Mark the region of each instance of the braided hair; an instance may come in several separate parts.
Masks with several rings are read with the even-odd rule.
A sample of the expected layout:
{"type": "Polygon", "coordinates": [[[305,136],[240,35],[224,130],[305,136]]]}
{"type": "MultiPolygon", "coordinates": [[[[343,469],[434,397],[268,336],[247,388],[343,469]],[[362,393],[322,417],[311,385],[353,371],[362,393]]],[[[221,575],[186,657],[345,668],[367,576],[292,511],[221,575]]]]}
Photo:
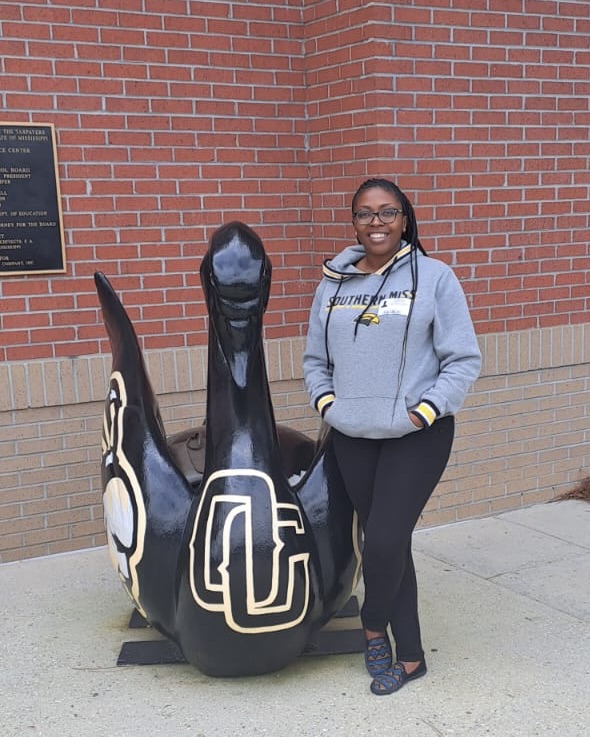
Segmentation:
{"type": "MultiPolygon", "coordinates": [[[[427,254],[418,237],[418,227],[413,206],[409,199],[401,189],[392,181],[388,179],[375,177],[367,179],[358,188],[353,197],[351,205],[353,214],[356,210],[356,204],[360,195],[367,190],[378,188],[387,191],[400,201],[402,213],[406,218],[406,225],[402,233],[402,238],[411,246],[410,255],[410,263],[412,283],[411,300],[404,331],[401,356],[397,379],[398,383],[398,389],[394,405],[394,414],[398,399],[406,362],[408,333],[418,286],[418,269],[417,250],[426,256],[427,254]]],[[[384,274],[384,278],[377,293],[380,292],[390,272],[391,267],[384,274]]],[[[358,318],[355,327],[355,337],[359,322],[358,318]]]]}

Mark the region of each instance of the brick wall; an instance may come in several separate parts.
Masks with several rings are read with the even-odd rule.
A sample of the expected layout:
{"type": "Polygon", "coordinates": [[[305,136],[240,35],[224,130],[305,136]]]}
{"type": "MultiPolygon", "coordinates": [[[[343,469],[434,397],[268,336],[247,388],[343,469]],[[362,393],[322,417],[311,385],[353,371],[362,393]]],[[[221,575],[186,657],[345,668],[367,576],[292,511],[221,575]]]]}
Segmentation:
{"type": "Polygon", "coordinates": [[[93,354],[107,350],[91,276],[96,267],[104,271],[122,293],[148,349],[202,344],[204,340],[204,310],[196,273],[211,230],[227,220],[243,218],[263,236],[274,261],[273,302],[268,322],[268,336],[301,335],[310,283],[302,290],[300,254],[309,248],[308,173],[306,165],[300,10],[284,2],[166,2],[139,2],[50,2],[41,0],[0,5],[0,103],[3,121],[55,123],[69,270],[63,277],[2,278],[0,282],[1,315],[0,360],[12,361],[93,354]]]}
{"type": "Polygon", "coordinates": [[[349,211],[350,194],[365,175],[388,175],[398,180],[414,201],[424,246],[455,267],[469,296],[479,334],[586,322],[589,307],[590,173],[590,3],[552,0],[452,0],[362,3],[331,1],[306,4],[306,50],[311,173],[315,244],[321,252],[332,252],[335,237],[350,238],[349,211]]]}
{"type": "MultiPolygon", "coordinates": [[[[111,367],[110,355],[88,357],[47,359],[20,364],[16,362],[0,365],[0,386],[7,388],[0,396],[0,468],[0,562],[105,544],[100,473],[102,414],[111,367]]],[[[147,370],[158,397],[167,435],[201,425],[204,418],[206,394],[206,346],[145,352],[147,370]]],[[[301,355],[303,338],[270,340],[267,350],[267,366],[273,389],[277,420],[303,431],[318,432],[317,420],[310,408],[301,381],[301,355]]]]}
{"type": "MultiPolygon", "coordinates": [[[[485,360],[481,376],[459,416],[456,439],[448,467],[422,517],[421,525],[441,524],[549,500],[572,487],[586,472],[588,465],[588,417],[590,413],[590,324],[536,329],[483,336],[480,341],[485,360]]],[[[102,411],[111,362],[107,355],[0,365],[0,384],[10,389],[0,396],[0,451],[2,458],[0,517],[0,562],[105,544],[99,472],[102,411]]],[[[201,424],[205,407],[205,347],[194,347],[146,352],[146,363],[160,406],[168,435],[201,424]]],[[[301,377],[303,338],[284,338],[267,343],[267,363],[277,421],[315,436],[319,428],[317,417],[309,408],[301,377]]]]}
{"type": "Polygon", "coordinates": [[[550,498],[580,477],[588,465],[586,388],[590,219],[590,4],[585,0],[414,0],[365,3],[360,0],[189,1],[33,0],[0,4],[0,120],[55,124],[66,244],[66,275],[0,276],[0,561],[103,542],[98,469],[100,416],[110,360],[91,276],[98,267],[112,279],[155,366],[155,381],[169,433],[202,419],[205,312],[197,271],[210,234],[222,222],[239,217],[260,232],[273,262],[273,283],[266,323],[272,387],[279,420],[314,433],[318,422],[307,406],[300,375],[301,348],[307,313],[322,258],[351,241],[349,201],[356,186],[369,174],[394,177],[415,203],[425,248],[454,266],[466,289],[487,365],[463,415],[452,462],[423,519],[428,525],[550,498]]]}

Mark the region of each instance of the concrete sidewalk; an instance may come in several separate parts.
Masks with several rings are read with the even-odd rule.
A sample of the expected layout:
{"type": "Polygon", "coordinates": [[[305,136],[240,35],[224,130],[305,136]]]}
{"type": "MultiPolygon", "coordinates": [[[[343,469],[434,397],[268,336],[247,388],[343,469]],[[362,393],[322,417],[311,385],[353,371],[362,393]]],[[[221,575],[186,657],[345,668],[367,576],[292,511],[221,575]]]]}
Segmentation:
{"type": "Polygon", "coordinates": [[[127,629],[131,607],[103,548],[0,566],[0,658],[0,737],[209,737],[252,736],[291,737],[398,735],[402,737],[533,737],[540,735],[579,737],[590,735],[590,503],[569,500],[416,532],[414,547],[420,587],[422,624],[429,671],[427,677],[409,684],[397,694],[379,698],[370,694],[361,655],[303,657],[281,672],[262,677],[212,680],[188,665],[116,667],[122,641],[147,638],[146,631],[127,629]]]}

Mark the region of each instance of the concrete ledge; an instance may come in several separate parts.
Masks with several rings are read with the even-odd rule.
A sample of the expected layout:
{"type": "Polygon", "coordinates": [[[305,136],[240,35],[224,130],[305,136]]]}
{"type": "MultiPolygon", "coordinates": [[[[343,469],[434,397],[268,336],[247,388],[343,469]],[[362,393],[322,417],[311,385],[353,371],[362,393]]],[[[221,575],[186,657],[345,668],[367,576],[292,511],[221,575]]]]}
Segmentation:
{"type": "MultiPolygon", "coordinates": [[[[0,364],[0,385],[9,389],[0,393],[0,412],[31,408],[76,404],[103,400],[111,368],[111,355],[101,355],[0,364]]],[[[483,358],[481,378],[502,376],[565,366],[572,366],[590,363],[590,323],[577,325],[555,327],[480,336],[479,340],[483,358]]],[[[145,359],[150,379],[158,396],[172,393],[204,390],[206,386],[207,346],[190,347],[145,352],[145,359]]],[[[299,337],[269,340],[265,345],[269,382],[302,379],[302,361],[305,339],[299,337]]]]}

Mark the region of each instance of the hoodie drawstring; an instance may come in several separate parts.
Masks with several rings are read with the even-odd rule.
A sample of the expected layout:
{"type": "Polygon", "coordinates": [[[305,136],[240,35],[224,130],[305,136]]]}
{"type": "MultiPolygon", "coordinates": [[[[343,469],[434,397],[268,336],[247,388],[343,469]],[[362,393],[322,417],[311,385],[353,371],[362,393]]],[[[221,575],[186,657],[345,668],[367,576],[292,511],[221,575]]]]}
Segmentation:
{"type": "Polygon", "coordinates": [[[328,326],[337,297],[343,283],[343,280],[340,280],[334,295],[331,299],[326,320],[325,328],[324,333],[325,347],[326,359],[326,366],[328,371],[330,370],[333,364],[332,363],[330,357],[328,341],[328,326]]]}

